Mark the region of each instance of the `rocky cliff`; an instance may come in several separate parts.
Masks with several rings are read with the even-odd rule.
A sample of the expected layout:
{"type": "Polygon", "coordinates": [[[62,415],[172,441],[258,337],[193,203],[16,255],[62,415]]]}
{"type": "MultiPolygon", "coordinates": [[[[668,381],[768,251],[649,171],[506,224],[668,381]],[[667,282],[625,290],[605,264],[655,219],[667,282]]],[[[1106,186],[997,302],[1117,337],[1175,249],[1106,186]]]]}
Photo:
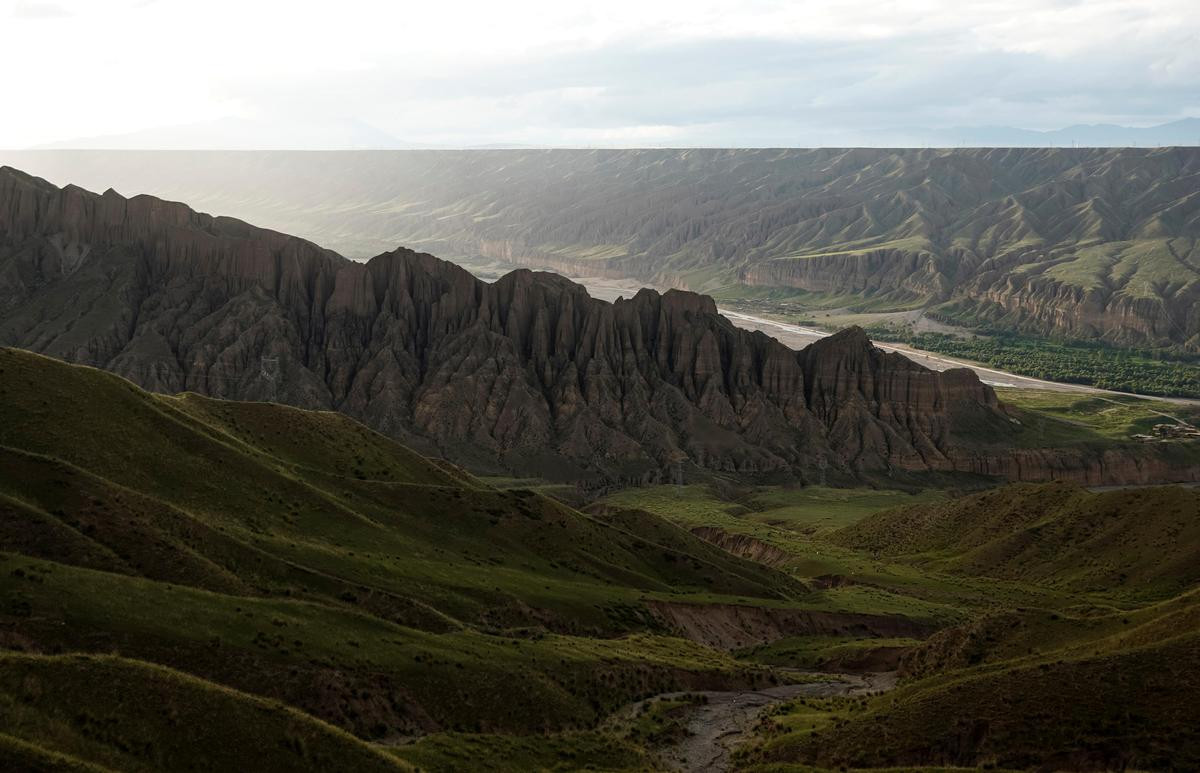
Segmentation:
{"type": "Polygon", "coordinates": [[[393,437],[475,467],[599,482],[651,480],[683,466],[806,476],[842,472],[950,470],[997,471],[1037,479],[1037,469],[1005,467],[973,450],[980,431],[997,443],[1015,431],[991,390],[966,370],[937,373],[873,347],[861,330],[851,329],[796,353],[763,334],[739,330],[717,314],[711,298],[681,291],[644,291],[611,304],[590,298],[582,287],[556,275],[519,270],[490,285],[435,257],[400,249],[357,263],[299,239],[146,196],[96,195],[72,186],[61,189],[11,169],[0,170],[0,342],[115,371],[146,388],[340,410],[393,437]]]}

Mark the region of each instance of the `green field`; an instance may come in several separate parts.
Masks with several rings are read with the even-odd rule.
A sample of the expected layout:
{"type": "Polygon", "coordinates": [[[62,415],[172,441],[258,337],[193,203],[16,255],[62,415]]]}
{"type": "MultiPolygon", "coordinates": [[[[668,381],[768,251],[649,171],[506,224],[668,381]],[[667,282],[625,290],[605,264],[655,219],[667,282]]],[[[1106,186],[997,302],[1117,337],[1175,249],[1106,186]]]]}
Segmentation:
{"type": "Polygon", "coordinates": [[[1068,440],[1095,439],[1124,441],[1136,434],[1149,433],[1156,424],[1181,421],[1195,425],[1200,421],[1200,404],[1179,404],[1120,395],[1081,395],[1067,392],[1005,388],[997,388],[997,394],[1004,403],[1016,409],[1024,424],[1036,433],[1044,429],[1068,440]]]}
{"type": "Polygon", "coordinates": [[[848,525],[870,514],[889,507],[938,501],[945,495],[935,490],[914,493],[896,490],[834,488],[817,486],[797,487],[766,486],[745,487],[700,484],[694,485],[664,485],[625,489],[601,500],[606,506],[642,509],[686,526],[723,525],[752,529],[757,525],[776,527],[788,531],[810,535],[848,525]]]}
{"type": "Polygon", "coordinates": [[[1061,382],[1083,384],[1110,390],[1152,395],[1200,398],[1200,358],[1162,352],[1120,348],[1097,343],[1059,342],[1001,333],[993,335],[964,337],[938,332],[914,333],[907,329],[884,324],[868,326],[866,330],[873,339],[907,344],[915,348],[981,363],[1020,375],[1061,382]]]}

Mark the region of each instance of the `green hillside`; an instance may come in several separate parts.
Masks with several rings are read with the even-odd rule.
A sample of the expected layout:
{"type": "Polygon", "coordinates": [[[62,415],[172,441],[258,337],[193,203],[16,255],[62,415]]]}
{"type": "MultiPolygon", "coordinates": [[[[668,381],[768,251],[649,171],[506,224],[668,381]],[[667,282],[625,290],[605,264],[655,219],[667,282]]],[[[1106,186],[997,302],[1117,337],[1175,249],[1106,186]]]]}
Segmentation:
{"type": "Polygon", "coordinates": [[[1170,640],[1108,652],[981,668],[913,682],[871,702],[788,706],[764,730],[764,742],[744,755],[746,763],[799,761],[830,768],[947,765],[993,768],[1067,770],[1191,770],[1200,764],[1200,728],[1188,710],[1199,688],[1195,668],[1200,659],[1200,633],[1194,632],[1170,640]]]}
{"type": "MultiPolygon", "coordinates": [[[[998,604],[974,609],[968,619],[910,647],[899,656],[900,686],[884,695],[856,700],[800,700],[777,707],[758,729],[756,742],[742,750],[740,764],[748,769],[766,771],[951,765],[997,769],[1096,770],[1188,770],[1200,763],[1200,723],[1186,707],[1194,701],[1200,657],[1200,606],[1196,554],[1200,495],[1192,489],[1167,487],[1091,493],[1071,485],[1016,485],[939,502],[895,508],[870,516],[827,536],[842,549],[862,552],[910,566],[929,577],[959,576],[1046,588],[1065,595],[1053,606],[998,604]]],[[[758,655],[768,662],[786,647],[780,642],[758,655]]]]}
{"type": "Polygon", "coordinates": [[[0,532],[6,637],[35,651],[112,651],[179,668],[205,678],[287,702],[370,738],[415,729],[537,729],[585,725],[630,698],[678,685],[752,683],[764,675],[686,641],[662,637],[670,631],[641,602],[646,595],[684,600],[795,603],[807,593],[802,583],[761,565],[738,558],[656,519],[597,520],[528,490],[498,491],[452,468],[433,463],[337,414],[311,413],[269,404],[228,404],[191,396],[152,396],[111,375],[11,349],[0,351],[0,459],[0,532]],[[516,673],[529,678],[520,707],[499,688],[516,673]]]}
{"type": "Polygon", "coordinates": [[[425,458],[338,414],[143,392],[117,376],[8,348],[0,353],[0,767],[34,770],[325,769],[658,770],[695,736],[689,726],[709,700],[682,691],[719,690],[758,696],[781,685],[847,685],[772,704],[731,764],[765,770],[949,766],[1091,770],[1126,765],[1152,769],[1200,755],[1200,727],[1185,711],[1200,656],[1200,562],[1196,553],[1200,492],[1171,487],[1093,493],[1063,484],[1019,485],[975,493],[746,485],[730,475],[702,485],[642,487],[613,492],[580,512],[549,496],[536,480],[484,482],[451,465],[425,458]],[[852,677],[813,676],[800,671],[900,671],[895,690],[854,692],[852,677]]]}
{"type": "Polygon", "coordinates": [[[835,533],[831,541],[841,546],[901,560],[938,571],[1028,582],[1066,590],[1140,600],[1164,599],[1196,586],[1200,577],[1200,490],[1172,486],[1111,491],[1097,494],[1067,484],[1015,485],[935,504],[904,507],[881,512],[835,533]]]}
{"type": "Polygon", "coordinates": [[[241,693],[164,668],[114,656],[0,654],[0,714],[5,720],[0,739],[0,767],[10,770],[148,771],[163,770],[224,771],[232,770],[285,771],[307,768],[329,771],[400,771],[414,768],[329,725],[283,705],[241,693]]]}
{"type": "MultiPolygon", "coordinates": [[[[911,611],[887,602],[832,597],[796,576],[732,554],[648,512],[632,510],[586,515],[529,488],[496,489],[448,464],[427,459],[338,414],[143,392],[118,376],[4,348],[0,352],[0,649],[14,685],[0,708],[3,753],[27,766],[132,769],[187,767],[188,740],[138,712],[152,691],[179,688],[178,712],[254,713],[258,706],[288,706],[280,721],[257,732],[267,738],[261,769],[317,764],[343,744],[347,766],[360,754],[377,767],[404,758],[439,769],[467,746],[483,744],[514,770],[530,759],[599,759],[616,748],[636,768],[652,758],[636,744],[589,730],[619,707],[649,695],[683,689],[755,687],[787,678],[757,664],[679,637],[675,624],[659,610],[675,605],[694,616],[732,608],[756,611],[766,621],[801,609],[868,617],[878,625],[911,611]],[[116,692],[133,680],[148,692],[71,713],[71,686],[112,681],[116,692]],[[385,745],[430,734],[426,741],[382,757],[365,741],[385,745]],[[20,693],[34,678],[41,685],[32,703],[20,693]],[[560,734],[542,744],[519,740],[545,732],[560,734]],[[292,714],[310,724],[293,729],[292,714]]],[[[232,754],[254,729],[246,720],[247,736],[229,736],[232,754]]]]}

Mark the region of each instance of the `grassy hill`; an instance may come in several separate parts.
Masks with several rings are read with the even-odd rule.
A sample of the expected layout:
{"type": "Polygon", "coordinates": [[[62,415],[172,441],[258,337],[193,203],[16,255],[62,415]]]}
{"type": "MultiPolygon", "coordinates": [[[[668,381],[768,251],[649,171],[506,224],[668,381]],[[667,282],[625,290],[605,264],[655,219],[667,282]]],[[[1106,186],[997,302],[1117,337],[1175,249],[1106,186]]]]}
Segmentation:
{"type": "Polygon", "coordinates": [[[1076,592],[1093,593],[1140,601],[1164,599],[1196,586],[1200,577],[1200,491],[1174,486],[1093,493],[1067,484],[1013,485],[944,502],[893,509],[878,513],[837,532],[831,540],[841,546],[902,560],[939,571],[1027,582],[1076,592]]]}
{"type": "Polygon", "coordinates": [[[554,629],[620,631],[623,624],[596,604],[629,602],[645,591],[725,593],[783,600],[803,589],[784,575],[729,555],[677,530],[670,550],[630,530],[590,518],[529,490],[496,491],[459,471],[428,460],[338,414],[306,412],[272,404],[229,404],[190,395],[167,397],[147,394],[122,379],[11,349],[0,352],[0,444],[5,455],[4,506],[39,520],[38,529],[13,536],[46,547],[38,556],[60,561],[64,550],[80,551],[85,565],[218,590],[245,589],[327,600],[362,595],[356,604],[401,615],[415,627],[444,628],[488,619],[500,625],[543,624],[554,629]]]}
{"type": "Polygon", "coordinates": [[[549,497],[532,481],[483,481],[445,463],[429,460],[338,414],[145,392],[112,374],[0,348],[0,767],[31,770],[406,769],[655,769],[657,745],[682,733],[687,701],[666,702],[671,718],[648,712],[614,723],[635,700],[684,690],[752,690],[796,677],[791,669],[901,669],[903,682],[886,695],[792,701],[774,709],[736,763],[765,770],[948,766],[1076,768],[1190,766],[1200,754],[1200,728],[1187,712],[1200,654],[1200,590],[1196,566],[1198,493],[1176,487],[1093,493],[1068,485],[1021,485],[972,494],[742,485],[733,480],[617,491],[582,512],[549,497]]]}
{"type": "MultiPolygon", "coordinates": [[[[634,697],[677,687],[749,684],[767,678],[763,671],[675,637],[641,602],[644,597],[793,604],[807,592],[802,584],[769,568],[740,559],[657,519],[597,520],[528,490],[496,490],[451,467],[425,459],[338,414],[306,412],[269,404],[229,404],[194,396],[153,396],[112,375],[15,350],[0,353],[0,645],[29,652],[110,652],[179,669],[207,681],[286,703],[366,738],[440,729],[523,731],[585,726],[634,697]],[[514,677],[523,680],[520,694],[503,689],[514,677]]],[[[14,660],[12,669],[60,669],[52,661],[14,660]]],[[[39,745],[45,724],[32,723],[25,741],[39,745]]],[[[84,755],[99,765],[112,757],[84,755]]],[[[71,733],[85,731],[70,717],[71,733]]]]}
{"type": "Polygon", "coordinates": [[[286,771],[304,768],[332,771],[403,771],[415,768],[338,729],[294,709],[200,680],[179,672],[115,656],[64,655],[54,656],[0,653],[0,712],[5,720],[0,739],[0,767],[11,770],[145,771],[162,770],[223,771],[231,770],[286,771]]]}
{"type": "Polygon", "coordinates": [[[1125,611],[1083,606],[1070,610],[1022,609],[993,611],[965,625],[947,629],[915,648],[901,667],[910,677],[891,693],[863,701],[803,701],[779,708],[760,728],[759,744],[743,753],[745,767],[756,770],[788,769],[799,762],[831,768],[903,765],[953,765],[1052,770],[1191,769],[1200,761],[1200,724],[1188,709],[1197,688],[1197,667],[1200,663],[1200,593],[1193,591],[1166,601],[1125,611]]]}
{"type": "Polygon", "coordinates": [[[1058,657],[955,672],[918,681],[866,703],[787,706],[765,729],[763,745],[746,754],[746,763],[802,762],[828,768],[948,765],[995,768],[1065,770],[1190,770],[1200,764],[1200,728],[1187,708],[1200,688],[1195,667],[1200,660],[1200,633],[1195,631],[1169,640],[1088,655],[1058,657]]]}
{"type": "MultiPolygon", "coordinates": [[[[311,766],[345,748],[345,765],[401,767],[403,755],[380,755],[368,744],[434,733],[430,740],[404,751],[416,765],[448,766],[464,744],[485,744],[516,767],[531,754],[596,759],[618,748],[638,768],[647,759],[637,746],[587,732],[612,711],[638,698],[672,690],[762,685],[780,678],[765,667],[678,637],[673,622],[655,610],[677,604],[702,617],[707,609],[753,609],[764,620],[796,610],[862,614],[863,601],[832,599],[792,575],[737,556],[643,510],[586,515],[527,487],[496,489],[452,466],[427,459],[342,416],[265,404],[149,394],[110,374],[11,349],[0,349],[0,680],[3,753],[27,766],[132,769],[188,767],[187,738],[153,740],[175,732],[139,712],[178,685],[176,723],[207,712],[273,713],[273,724],[233,722],[247,732],[227,738],[234,751],[261,727],[263,769],[311,766]],[[90,683],[114,685],[99,696],[129,690],[129,699],[90,704],[69,691],[90,683]],[[542,732],[566,733],[543,745],[519,740],[542,732]]],[[[904,614],[885,606],[866,610],[876,616],[904,614]]]]}
{"type": "MultiPolygon", "coordinates": [[[[740,762],[750,770],[833,769],[947,765],[1046,770],[1191,769],[1200,763],[1200,723],[1188,709],[1200,684],[1200,594],[1196,575],[1200,495],[1192,489],[1168,487],[1092,493],[1069,485],[1011,486],[978,494],[885,510],[827,535],[838,547],[905,564],[929,576],[962,576],[1049,588],[1062,596],[1055,606],[1000,604],[976,608],[968,619],[909,647],[899,658],[901,686],[886,695],[858,700],[799,701],[778,708],[759,728],[757,743],[744,751],[740,762]]],[[[783,641],[758,653],[767,662],[787,649],[783,641]]]]}

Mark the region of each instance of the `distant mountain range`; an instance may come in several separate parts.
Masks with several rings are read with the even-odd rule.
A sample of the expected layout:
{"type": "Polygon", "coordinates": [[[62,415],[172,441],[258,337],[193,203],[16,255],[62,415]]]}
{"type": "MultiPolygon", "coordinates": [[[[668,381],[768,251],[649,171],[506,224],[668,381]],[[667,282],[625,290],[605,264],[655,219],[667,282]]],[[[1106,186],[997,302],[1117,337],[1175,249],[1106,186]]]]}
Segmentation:
{"type": "MultiPolygon", "coordinates": [[[[249,150],[356,150],[367,149],[456,148],[533,148],[529,144],[483,140],[465,145],[409,142],[360,121],[326,121],[309,119],[302,122],[228,117],[215,120],[115,134],[74,138],[35,146],[41,149],[249,150]]],[[[903,127],[843,131],[835,142],[822,143],[830,147],[1125,147],[1200,146],[1200,118],[1187,118],[1154,126],[1137,127],[1108,124],[1075,125],[1059,129],[1042,131],[1004,126],[953,127],[949,128],[903,127]]],[[[683,141],[679,146],[688,147],[693,144],[683,141]]]]}
{"type": "Polygon", "coordinates": [[[1200,148],[1100,149],[1070,148],[800,150],[425,150],[310,152],[30,151],[0,157],[56,182],[152,193],[312,239],[353,258],[366,258],[405,244],[454,260],[493,260],[580,277],[612,277],[728,295],[781,287],[815,305],[876,311],[923,308],[959,324],[1015,329],[1026,334],[1200,351],[1200,148]]]}
{"type": "Polygon", "coordinates": [[[946,129],[918,128],[884,129],[863,133],[859,144],[878,147],[1141,147],[1200,146],[1200,118],[1187,118],[1149,127],[1135,127],[1110,124],[1078,124],[1059,129],[1041,131],[1004,126],[954,127],[946,129]]]}

